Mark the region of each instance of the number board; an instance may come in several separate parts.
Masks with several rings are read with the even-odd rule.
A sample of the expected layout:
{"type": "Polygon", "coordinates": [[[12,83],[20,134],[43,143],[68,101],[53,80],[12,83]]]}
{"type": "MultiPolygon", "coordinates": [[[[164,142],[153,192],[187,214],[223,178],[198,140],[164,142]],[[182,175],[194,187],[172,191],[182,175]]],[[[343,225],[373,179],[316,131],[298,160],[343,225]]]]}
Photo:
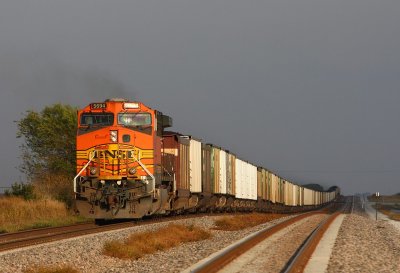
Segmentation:
{"type": "Polygon", "coordinates": [[[106,103],[92,103],[91,105],[90,103],[90,108],[93,109],[106,109],[107,107],[106,103]]]}

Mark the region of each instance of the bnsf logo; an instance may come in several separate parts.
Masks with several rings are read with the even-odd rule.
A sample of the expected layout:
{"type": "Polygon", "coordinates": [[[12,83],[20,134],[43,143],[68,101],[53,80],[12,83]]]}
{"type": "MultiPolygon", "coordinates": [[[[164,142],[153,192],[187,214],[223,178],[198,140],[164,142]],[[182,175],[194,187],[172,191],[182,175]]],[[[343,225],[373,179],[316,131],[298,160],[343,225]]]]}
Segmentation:
{"type": "Polygon", "coordinates": [[[137,158],[138,151],[133,151],[115,150],[106,150],[104,151],[95,151],[94,159],[95,158],[104,158],[123,159],[132,159],[137,158]]]}

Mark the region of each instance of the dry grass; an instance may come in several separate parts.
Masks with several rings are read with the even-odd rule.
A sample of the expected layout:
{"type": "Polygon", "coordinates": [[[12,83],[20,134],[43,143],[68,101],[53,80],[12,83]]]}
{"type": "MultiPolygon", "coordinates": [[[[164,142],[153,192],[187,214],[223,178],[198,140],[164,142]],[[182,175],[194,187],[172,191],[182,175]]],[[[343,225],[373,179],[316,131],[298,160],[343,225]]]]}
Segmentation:
{"type": "Polygon", "coordinates": [[[56,174],[43,174],[40,179],[36,179],[32,182],[34,194],[38,199],[50,199],[62,201],[66,203],[70,207],[72,207],[73,201],[73,190],[72,192],[73,185],[72,178],[68,176],[64,175],[56,174]]]}
{"type": "Polygon", "coordinates": [[[281,214],[270,214],[254,213],[250,214],[224,217],[215,221],[215,225],[217,230],[223,230],[228,231],[239,230],[254,226],[280,218],[286,216],[281,214]]]}
{"type": "Polygon", "coordinates": [[[393,220],[400,221],[400,214],[398,213],[396,213],[390,210],[384,209],[379,209],[380,212],[386,215],[391,219],[393,220]]]}
{"type": "MultiPolygon", "coordinates": [[[[385,204],[385,205],[380,204],[379,206],[378,204],[378,210],[382,213],[386,215],[391,219],[393,220],[400,221],[400,213],[397,213],[392,210],[396,210],[395,209],[399,210],[399,206],[398,204],[392,205],[385,204]]],[[[376,205],[372,206],[375,207],[375,206],[376,205]]]]}
{"type": "Polygon", "coordinates": [[[31,268],[27,269],[22,272],[26,273],[79,273],[79,271],[70,266],[66,265],[62,265],[58,266],[35,266],[31,268]]]}
{"type": "Polygon", "coordinates": [[[398,221],[400,221],[400,215],[398,212],[397,214],[393,213],[390,217],[390,219],[398,221]]]}
{"type": "Polygon", "coordinates": [[[0,232],[13,232],[26,229],[53,226],[65,225],[83,221],[83,219],[72,215],[67,209],[64,203],[53,200],[28,200],[28,201],[18,197],[5,197],[0,199],[0,232]]]}
{"type": "Polygon", "coordinates": [[[34,192],[36,196],[40,199],[52,199],[56,196],[72,190],[72,179],[64,175],[54,174],[44,174],[39,179],[35,179],[32,183],[34,186],[34,192]]]}
{"type": "Polygon", "coordinates": [[[204,240],[211,237],[211,233],[203,229],[193,226],[188,226],[173,224],[171,224],[166,227],[153,232],[144,232],[133,234],[123,241],[119,241],[115,240],[106,242],[103,248],[103,254],[113,257],[124,259],[137,259],[145,255],[164,250],[174,247],[182,243],[204,240]]]}

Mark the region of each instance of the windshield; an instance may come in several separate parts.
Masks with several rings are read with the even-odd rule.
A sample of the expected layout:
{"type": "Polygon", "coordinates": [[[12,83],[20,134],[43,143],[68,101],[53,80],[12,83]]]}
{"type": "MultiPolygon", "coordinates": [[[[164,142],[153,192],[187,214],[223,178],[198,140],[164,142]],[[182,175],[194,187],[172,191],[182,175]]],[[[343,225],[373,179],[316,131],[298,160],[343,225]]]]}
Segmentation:
{"type": "Polygon", "coordinates": [[[118,124],[120,124],[128,126],[142,126],[151,125],[151,114],[149,113],[121,113],[119,114],[118,115],[118,124]]]}
{"type": "Polygon", "coordinates": [[[86,126],[109,126],[113,125],[113,114],[109,113],[101,113],[97,114],[91,113],[86,113],[81,115],[81,122],[80,120],[81,125],[86,126]]]}

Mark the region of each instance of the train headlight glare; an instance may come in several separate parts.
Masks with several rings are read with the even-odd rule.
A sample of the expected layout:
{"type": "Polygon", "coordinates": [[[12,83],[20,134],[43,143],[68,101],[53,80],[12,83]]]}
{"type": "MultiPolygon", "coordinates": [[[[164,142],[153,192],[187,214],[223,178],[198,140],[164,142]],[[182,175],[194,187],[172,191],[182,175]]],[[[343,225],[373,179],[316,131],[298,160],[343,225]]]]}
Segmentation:
{"type": "Polygon", "coordinates": [[[117,185],[121,186],[119,185],[121,185],[121,181],[119,179],[117,182],[117,185]]]}
{"type": "Polygon", "coordinates": [[[136,169],[134,168],[130,168],[129,170],[129,174],[132,175],[134,175],[136,173],[136,169]]]}
{"type": "Polygon", "coordinates": [[[118,135],[117,131],[110,131],[110,138],[111,142],[117,142],[118,139],[118,135]]]}

